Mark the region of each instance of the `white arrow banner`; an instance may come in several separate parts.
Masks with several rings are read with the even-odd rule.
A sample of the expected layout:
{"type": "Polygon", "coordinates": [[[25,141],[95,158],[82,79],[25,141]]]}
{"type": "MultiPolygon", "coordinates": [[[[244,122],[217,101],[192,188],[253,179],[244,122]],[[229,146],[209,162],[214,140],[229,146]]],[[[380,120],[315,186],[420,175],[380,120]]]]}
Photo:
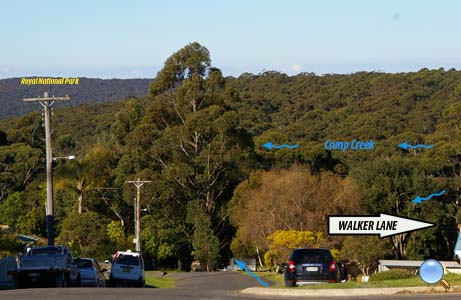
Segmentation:
{"type": "Polygon", "coordinates": [[[382,238],[399,234],[418,230],[435,226],[435,224],[412,219],[395,216],[382,213],[378,216],[329,216],[328,233],[331,235],[378,235],[382,238]]]}

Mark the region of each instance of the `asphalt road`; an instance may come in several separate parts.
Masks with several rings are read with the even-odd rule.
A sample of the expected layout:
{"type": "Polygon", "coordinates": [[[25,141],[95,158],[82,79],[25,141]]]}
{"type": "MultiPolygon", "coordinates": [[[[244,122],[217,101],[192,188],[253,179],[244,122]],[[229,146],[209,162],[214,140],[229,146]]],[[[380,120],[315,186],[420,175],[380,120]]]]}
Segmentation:
{"type": "MultiPolygon", "coordinates": [[[[76,300],[107,300],[111,299],[148,300],[166,299],[171,300],[196,300],[200,299],[233,300],[266,299],[309,299],[308,297],[298,298],[262,297],[243,295],[239,294],[239,290],[253,286],[258,286],[257,281],[252,277],[237,273],[229,272],[224,272],[220,273],[186,273],[172,275],[177,277],[176,287],[172,289],[140,288],[71,288],[64,289],[60,288],[36,289],[10,290],[0,291],[0,300],[53,300],[57,299],[76,300]]],[[[351,299],[408,300],[421,299],[430,300],[442,300],[461,299],[461,294],[442,293],[444,294],[418,295],[405,295],[374,297],[325,297],[323,298],[315,297],[315,300],[330,300],[334,299],[353,300],[351,299]]]]}

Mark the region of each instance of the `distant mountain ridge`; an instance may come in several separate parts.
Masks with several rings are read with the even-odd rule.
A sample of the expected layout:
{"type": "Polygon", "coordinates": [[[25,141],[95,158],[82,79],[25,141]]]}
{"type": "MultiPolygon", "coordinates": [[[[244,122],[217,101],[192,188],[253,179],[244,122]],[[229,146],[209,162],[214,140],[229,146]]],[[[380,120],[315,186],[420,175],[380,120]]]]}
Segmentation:
{"type": "Polygon", "coordinates": [[[15,78],[0,79],[0,102],[1,106],[0,115],[0,120],[7,117],[23,115],[38,109],[37,106],[30,103],[24,103],[21,98],[43,96],[44,92],[48,91],[51,95],[60,96],[69,95],[71,100],[59,106],[75,106],[82,104],[102,103],[121,100],[130,96],[141,97],[147,94],[149,83],[153,80],[144,78],[130,79],[103,79],[79,77],[79,85],[21,85],[21,77],[15,78]]]}

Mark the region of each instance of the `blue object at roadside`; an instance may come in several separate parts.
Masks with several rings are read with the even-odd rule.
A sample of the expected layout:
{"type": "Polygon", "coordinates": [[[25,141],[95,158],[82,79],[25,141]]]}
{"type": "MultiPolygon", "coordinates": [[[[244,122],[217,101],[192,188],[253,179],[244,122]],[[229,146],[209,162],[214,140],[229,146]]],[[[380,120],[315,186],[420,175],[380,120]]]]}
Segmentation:
{"type": "Polygon", "coordinates": [[[249,270],[245,263],[237,259],[235,259],[235,261],[239,267],[243,270],[248,274],[253,277],[257,279],[258,282],[262,285],[266,287],[269,287],[269,284],[265,282],[257,275],[249,271],[249,270]]]}

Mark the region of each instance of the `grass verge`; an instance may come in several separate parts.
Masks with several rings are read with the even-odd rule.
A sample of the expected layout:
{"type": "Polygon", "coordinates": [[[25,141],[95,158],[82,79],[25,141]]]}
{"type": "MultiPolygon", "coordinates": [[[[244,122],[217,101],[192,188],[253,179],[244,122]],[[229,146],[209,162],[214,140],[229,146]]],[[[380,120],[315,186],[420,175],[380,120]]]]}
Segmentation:
{"type": "Polygon", "coordinates": [[[275,284],[275,286],[284,286],[284,279],[283,274],[278,274],[274,272],[252,272],[254,273],[260,277],[265,281],[267,281],[273,284],[275,284]]]}
{"type": "Polygon", "coordinates": [[[146,272],[145,281],[146,287],[161,288],[173,288],[175,285],[175,279],[167,276],[163,277],[159,276],[157,272],[146,272]]]}

